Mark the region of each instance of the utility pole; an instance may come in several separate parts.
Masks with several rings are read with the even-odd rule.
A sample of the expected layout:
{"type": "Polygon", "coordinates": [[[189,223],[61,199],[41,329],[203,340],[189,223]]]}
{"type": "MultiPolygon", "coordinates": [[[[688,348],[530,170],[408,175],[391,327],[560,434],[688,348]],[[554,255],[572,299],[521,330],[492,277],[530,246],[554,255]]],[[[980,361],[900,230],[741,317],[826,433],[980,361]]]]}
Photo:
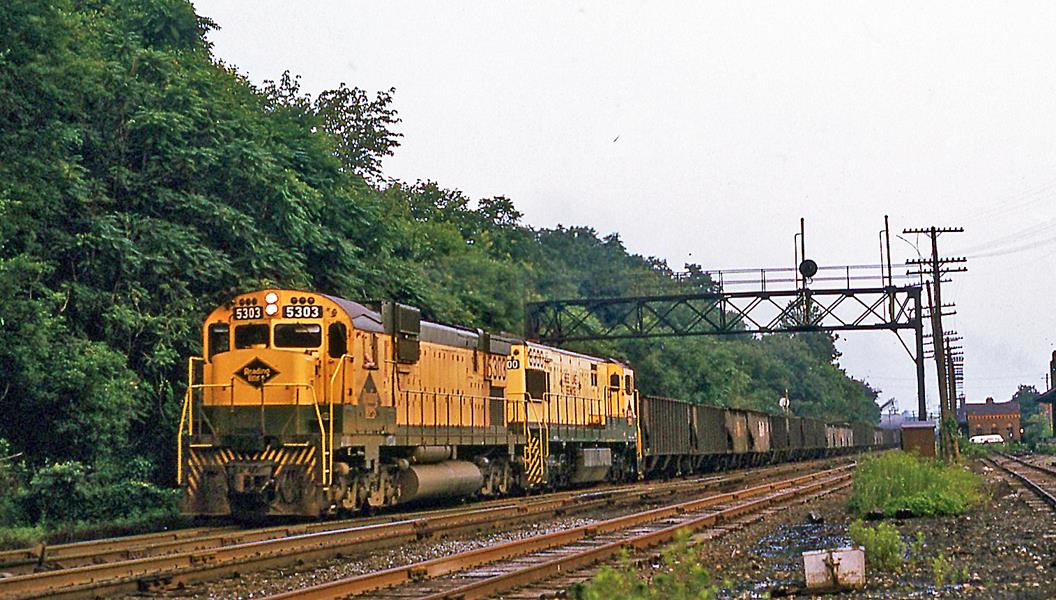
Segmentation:
{"type": "Polygon", "coordinates": [[[918,275],[931,275],[931,281],[927,282],[932,330],[932,339],[938,382],[940,412],[939,443],[941,456],[947,461],[956,460],[959,455],[955,434],[957,429],[954,390],[950,387],[951,371],[950,366],[947,362],[944,331],[942,326],[943,308],[941,289],[944,275],[955,272],[965,272],[967,267],[949,265],[967,262],[964,257],[940,258],[938,250],[938,237],[943,233],[963,233],[963,228],[941,228],[933,227],[918,229],[905,229],[904,234],[924,234],[929,236],[931,241],[931,259],[920,258],[907,261],[907,264],[918,266],[918,275]]]}

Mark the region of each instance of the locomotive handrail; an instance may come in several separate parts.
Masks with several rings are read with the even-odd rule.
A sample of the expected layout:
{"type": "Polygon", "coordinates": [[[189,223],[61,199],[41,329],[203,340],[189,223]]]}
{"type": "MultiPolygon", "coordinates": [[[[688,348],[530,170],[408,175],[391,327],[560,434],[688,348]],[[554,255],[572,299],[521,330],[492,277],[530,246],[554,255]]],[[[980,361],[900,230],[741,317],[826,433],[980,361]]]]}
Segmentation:
{"type": "MultiPolygon", "coordinates": [[[[507,397],[484,396],[472,394],[439,392],[424,390],[412,390],[405,389],[399,391],[405,401],[403,404],[406,408],[403,415],[397,412],[396,425],[416,427],[423,436],[427,428],[431,428],[434,436],[438,439],[443,428],[448,441],[452,438],[451,430],[464,427],[465,423],[457,427],[452,424],[452,404],[456,403],[460,421],[467,404],[470,412],[469,420],[470,440],[473,442],[477,423],[476,416],[478,407],[483,414],[480,426],[487,426],[488,400],[503,400],[504,423],[507,397]],[[439,399],[444,399],[446,424],[440,424],[439,399]],[[432,422],[427,424],[426,403],[431,400],[432,410],[432,422]],[[417,403],[413,402],[414,397],[418,399],[417,403]],[[416,416],[417,422],[412,418],[416,416]],[[416,415],[411,412],[416,411],[416,415]]],[[[461,432],[457,434],[460,439],[465,437],[465,433],[461,432]]]]}
{"type": "MultiPolygon", "coordinates": [[[[332,481],[333,459],[333,444],[334,436],[333,432],[334,414],[334,391],[333,387],[339,373],[343,375],[345,371],[346,360],[352,357],[346,353],[340,357],[338,366],[331,375],[327,391],[329,416],[328,421],[328,438],[325,442],[328,448],[326,457],[323,463],[328,463],[324,468],[329,475],[329,480],[324,476],[324,485],[331,485],[332,481]]],[[[342,384],[342,405],[345,386],[342,384]]]]}
{"type": "Polygon", "coordinates": [[[184,400],[181,410],[180,422],[177,433],[177,485],[182,484],[183,459],[182,444],[185,424],[187,427],[187,435],[193,435],[193,389],[195,389],[193,382],[194,369],[194,360],[202,360],[204,363],[204,357],[188,357],[188,385],[185,391],[184,400]]]}

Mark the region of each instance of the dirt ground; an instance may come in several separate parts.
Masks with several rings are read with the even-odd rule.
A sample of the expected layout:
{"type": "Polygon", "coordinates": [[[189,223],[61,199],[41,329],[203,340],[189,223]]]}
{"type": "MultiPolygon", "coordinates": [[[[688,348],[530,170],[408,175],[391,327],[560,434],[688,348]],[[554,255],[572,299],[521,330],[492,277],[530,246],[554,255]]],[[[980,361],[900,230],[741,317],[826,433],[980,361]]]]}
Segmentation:
{"type": "MultiPolygon", "coordinates": [[[[1029,491],[1013,485],[988,467],[973,465],[986,478],[989,502],[960,517],[893,519],[908,547],[922,531],[925,542],[920,556],[911,557],[899,573],[874,572],[868,569],[866,589],[845,592],[831,597],[877,599],[950,597],[967,598],[1056,599],[1056,514],[1038,502],[1029,491]],[[951,563],[949,579],[936,587],[931,558],[942,555],[951,563]]],[[[716,578],[724,582],[720,598],[811,597],[803,591],[802,552],[851,545],[845,531],[853,519],[845,510],[847,494],[838,494],[809,507],[796,508],[726,536],[704,548],[704,563],[711,567],[716,578]]]]}

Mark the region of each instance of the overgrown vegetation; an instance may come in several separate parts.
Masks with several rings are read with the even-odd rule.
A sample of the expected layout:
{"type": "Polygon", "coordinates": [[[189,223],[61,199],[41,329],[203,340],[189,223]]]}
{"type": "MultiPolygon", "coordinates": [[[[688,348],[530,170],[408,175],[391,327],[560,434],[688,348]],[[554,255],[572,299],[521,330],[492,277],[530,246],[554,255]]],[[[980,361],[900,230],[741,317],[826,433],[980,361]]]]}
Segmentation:
{"type": "MultiPolygon", "coordinates": [[[[673,284],[673,271],[663,260],[630,254],[616,234],[602,235],[587,227],[530,228],[509,198],[473,198],[434,182],[403,183],[385,178],[382,160],[394,152],[401,136],[390,90],[372,94],[347,85],[309,96],[289,74],[258,87],[213,55],[206,36],[217,24],[197,15],[188,0],[10,0],[0,12],[0,250],[0,438],[7,438],[24,468],[8,470],[5,495],[0,512],[8,525],[117,517],[118,508],[96,487],[147,481],[168,486],[174,478],[174,440],[187,357],[200,352],[200,318],[235,292],[269,286],[308,288],[349,298],[391,298],[417,305],[431,319],[500,331],[521,331],[524,302],[543,298],[623,295],[673,284]],[[83,485],[79,499],[101,506],[50,505],[36,492],[60,472],[83,485]],[[145,457],[145,469],[127,467],[134,457],[145,457]]],[[[833,420],[877,421],[876,391],[842,372],[833,335],[812,333],[754,338],[609,342],[577,347],[633,363],[642,390],[710,404],[774,410],[786,389],[794,413],[833,420]]],[[[165,511],[169,500],[155,488],[131,488],[124,491],[165,511]]],[[[711,281],[691,264],[693,276],[678,285],[710,290],[711,281]]]]}
{"type": "Polygon", "coordinates": [[[958,445],[962,459],[968,460],[971,459],[979,459],[984,458],[994,450],[991,445],[983,444],[972,444],[967,437],[959,436],[957,440],[958,445]]]}
{"type": "Polygon", "coordinates": [[[574,600],[709,600],[714,598],[718,589],[707,569],[701,564],[696,551],[690,544],[691,535],[688,530],[681,530],[673,542],[661,552],[661,567],[647,579],[640,576],[626,551],[622,554],[616,566],[605,566],[589,581],[574,585],[568,593],[574,600]]]}
{"type": "MultiPolygon", "coordinates": [[[[163,488],[149,481],[153,466],[145,458],[135,458],[120,466],[110,465],[100,471],[76,461],[46,464],[29,473],[23,462],[13,459],[0,463],[0,548],[23,547],[46,541],[50,543],[71,541],[87,537],[102,537],[185,525],[177,510],[178,490],[163,488]]],[[[10,446],[0,439],[0,453],[10,446]]]]}
{"type": "Polygon", "coordinates": [[[982,501],[983,496],[980,478],[960,465],[948,465],[900,451],[890,451],[876,456],[863,459],[855,471],[853,487],[849,505],[852,512],[861,515],[876,513],[886,516],[906,515],[927,516],[961,514],[982,501]]]}
{"type": "Polygon", "coordinates": [[[897,528],[893,525],[882,522],[873,527],[865,525],[860,519],[851,524],[848,530],[848,534],[852,541],[865,550],[867,564],[870,568],[885,571],[895,571],[900,569],[905,561],[906,547],[897,528]]]}

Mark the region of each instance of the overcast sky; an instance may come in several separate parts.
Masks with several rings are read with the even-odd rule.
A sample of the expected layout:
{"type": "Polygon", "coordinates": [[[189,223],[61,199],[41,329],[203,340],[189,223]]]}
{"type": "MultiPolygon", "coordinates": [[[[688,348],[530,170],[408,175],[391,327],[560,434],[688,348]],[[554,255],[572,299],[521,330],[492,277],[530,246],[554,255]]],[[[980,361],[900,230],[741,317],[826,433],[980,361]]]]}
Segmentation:
{"type": "MultiPolygon", "coordinates": [[[[946,299],[958,303],[958,315],[946,325],[964,335],[968,400],[1007,399],[1021,382],[1043,386],[1054,341],[1056,234],[1056,3],[786,2],[761,3],[531,2],[324,2],[195,0],[197,9],[222,27],[210,35],[217,56],[258,83],[290,69],[312,93],[344,83],[371,91],[396,87],[395,104],[403,121],[401,148],[385,164],[386,175],[408,181],[428,178],[477,198],[504,195],[513,199],[531,226],[588,225],[603,233],[618,232],[632,252],[665,258],[674,269],[690,261],[711,269],[789,265],[799,217],[806,217],[808,254],[823,265],[877,263],[879,230],[887,213],[894,227],[963,226],[967,232],[942,238],[943,253],[969,255],[969,271],[946,288],[946,299]]],[[[916,408],[913,363],[889,332],[844,335],[841,364],[908,408],[916,408]]],[[[910,244],[896,239],[893,253],[898,263],[916,254],[910,244]]],[[[930,405],[936,406],[933,377],[929,371],[930,405]]]]}

